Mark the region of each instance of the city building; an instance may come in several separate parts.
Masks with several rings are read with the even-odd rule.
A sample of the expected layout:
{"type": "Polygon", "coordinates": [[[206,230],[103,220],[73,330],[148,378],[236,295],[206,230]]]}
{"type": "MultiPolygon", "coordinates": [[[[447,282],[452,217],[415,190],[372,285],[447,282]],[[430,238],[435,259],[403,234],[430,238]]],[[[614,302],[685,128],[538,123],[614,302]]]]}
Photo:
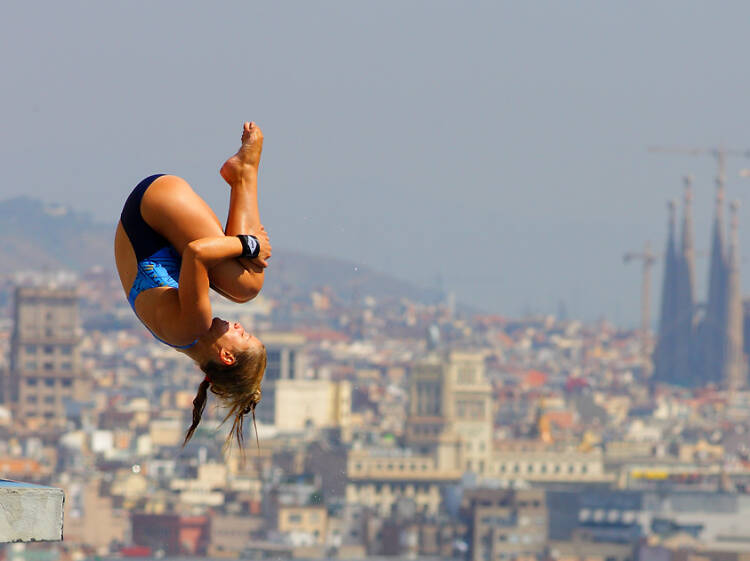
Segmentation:
{"type": "Polygon", "coordinates": [[[77,328],[78,297],[74,288],[30,287],[16,287],[14,307],[14,323],[10,351],[10,367],[2,384],[2,401],[12,409],[17,419],[38,424],[63,424],[66,419],[66,404],[76,401],[87,401],[90,383],[82,370],[79,356],[77,328]]]}
{"type": "Polygon", "coordinates": [[[435,457],[431,455],[418,455],[407,449],[370,449],[361,450],[350,450],[347,459],[347,472],[346,501],[350,504],[358,504],[374,509],[382,516],[389,516],[396,502],[403,497],[413,500],[417,510],[431,516],[437,515],[444,500],[444,491],[447,486],[456,485],[461,477],[463,470],[442,468],[436,465],[435,457]]]}
{"type": "Polygon", "coordinates": [[[300,379],[305,378],[305,367],[304,346],[307,339],[302,335],[286,332],[265,332],[260,337],[267,351],[267,363],[264,378],[264,384],[277,380],[300,379]]]}
{"type": "Polygon", "coordinates": [[[348,429],[351,422],[351,383],[346,381],[288,379],[280,379],[264,385],[262,407],[264,411],[262,419],[266,420],[273,414],[272,421],[277,429],[284,431],[300,431],[309,428],[327,428],[348,429]]]}
{"type": "Polygon", "coordinates": [[[492,389],[485,376],[484,354],[480,352],[454,352],[446,354],[434,353],[416,364],[412,370],[410,382],[410,405],[406,428],[406,444],[422,453],[436,455],[438,468],[450,470],[459,469],[473,471],[481,475],[487,472],[492,452],[492,389]]]}
{"type": "Polygon", "coordinates": [[[544,490],[538,489],[520,490],[477,488],[465,491],[461,503],[461,515],[468,525],[471,547],[469,559],[476,561],[528,558],[535,559],[544,553],[547,540],[548,513],[544,490]]]}

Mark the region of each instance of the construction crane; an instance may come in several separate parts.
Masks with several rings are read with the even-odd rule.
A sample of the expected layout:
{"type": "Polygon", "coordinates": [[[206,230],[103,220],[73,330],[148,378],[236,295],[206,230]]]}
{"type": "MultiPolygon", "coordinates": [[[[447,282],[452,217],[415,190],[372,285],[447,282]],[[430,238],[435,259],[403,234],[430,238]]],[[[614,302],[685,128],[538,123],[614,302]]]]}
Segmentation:
{"type": "Polygon", "coordinates": [[[691,147],[675,147],[657,146],[649,147],[649,152],[678,153],[692,155],[708,155],[714,157],[717,162],[718,170],[716,180],[717,187],[721,190],[724,188],[726,181],[726,158],[729,156],[734,156],[750,158],[750,150],[730,149],[720,146],[716,147],[701,148],[691,147]]]}
{"type": "Polygon", "coordinates": [[[642,350],[644,365],[648,363],[649,349],[650,304],[651,270],[657,259],[657,255],[653,253],[650,243],[647,241],[642,252],[628,252],[624,254],[623,260],[626,264],[634,260],[640,260],[642,264],[641,310],[641,324],[640,333],[642,350]]]}

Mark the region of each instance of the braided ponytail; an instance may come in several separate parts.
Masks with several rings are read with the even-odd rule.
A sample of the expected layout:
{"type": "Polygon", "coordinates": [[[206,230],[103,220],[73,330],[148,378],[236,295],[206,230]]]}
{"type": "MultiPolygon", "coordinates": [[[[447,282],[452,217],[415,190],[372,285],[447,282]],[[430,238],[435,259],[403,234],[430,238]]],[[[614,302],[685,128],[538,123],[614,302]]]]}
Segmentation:
{"type": "MultiPolygon", "coordinates": [[[[228,411],[223,422],[233,419],[232,425],[225,442],[224,451],[228,450],[232,439],[236,440],[239,448],[244,458],[243,416],[252,413],[255,426],[255,408],[261,399],[261,383],[265,370],[267,357],[265,347],[250,352],[246,351],[236,353],[234,363],[227,365],[214,361],[209,361],[199,366],[206,375],[193,402],[193,420],[191,426],[187,432],[183,446],[189,441],[199,423],[206,404],[208,391],[216,395],[228,411]]],[[[259,450],[259,440],[256,427],[256,442],[259,450]]]]}
{"type": "Polygon", "coordinates": [[[201,420],[203,412],[205,408],[207,400],[207,394],[210,384],[208,377],[206,377],[201,383],[198,389],[198,391],[193,401],[192,424],[188,430],[183,445],[183,449],[191,437],[201,420]]]}

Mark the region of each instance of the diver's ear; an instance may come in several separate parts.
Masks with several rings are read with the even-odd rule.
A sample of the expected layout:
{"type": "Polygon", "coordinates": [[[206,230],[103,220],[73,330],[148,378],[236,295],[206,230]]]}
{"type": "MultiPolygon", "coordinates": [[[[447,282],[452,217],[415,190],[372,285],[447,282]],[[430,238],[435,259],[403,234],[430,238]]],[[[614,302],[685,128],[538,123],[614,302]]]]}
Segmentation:
{"type": "Polygon", "coordinates": [[[229,350],[225,348],[221,348],[219,352],[219,358],[221,362],[225,365],[229,366],[235,364],[235,358],[233,354],[229,350]]]}

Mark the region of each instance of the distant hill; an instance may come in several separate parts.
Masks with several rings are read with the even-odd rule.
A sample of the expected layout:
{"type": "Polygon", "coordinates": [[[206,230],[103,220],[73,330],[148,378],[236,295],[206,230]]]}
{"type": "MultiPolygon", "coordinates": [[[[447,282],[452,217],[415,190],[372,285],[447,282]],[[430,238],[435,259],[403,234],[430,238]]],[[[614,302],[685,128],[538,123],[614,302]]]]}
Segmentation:
{"type": "MultiPolygon", "coordinates": [[[[81,272],[97,265],[114,270],[113,246],[114,229],[112,225],[95,222],[89,214],[79,212],[61,205],[49,205],[26,196],[0,201],[0,275],[19,271],[63,268],[81,272]]],[[[301,296],[316,288],[328,285],[340,298],[371,295],[376,297],[407,298],[418,301],[433,302],[440,296],[437,290],[421,288],[388,275],[376,272],[362,265],[339,259],[316,256],[275,248],[264,291],[271,296],[301,296]]]]}
{"type": "Polygon", "coordinates": [[[347,300],[359,297],[373,296],[379,299],[390,299],[407,298],[414,301],[429,303],[437,302],[441,294],[435,289],[426,289],[388,275],[374,271],[368,267],[345,260],[327,257],[315,256],[294,251],[274,248],[271,266],[266,274],[266,284],[263,290],[272,296],[295,295],[306,294],[313,290],[326,286],[330,287],[338,297],[347,300]]]}
{"type": "Polygon", "coordinates": [[[113,226],[96,223],[88,214],[77,212],[60,205],[48,205],[27,196],[0,201],[0,259],[3,274],[21,270],[65,268],[80,271],[96,265],[112,266],[114,230],[113,226]]]}

